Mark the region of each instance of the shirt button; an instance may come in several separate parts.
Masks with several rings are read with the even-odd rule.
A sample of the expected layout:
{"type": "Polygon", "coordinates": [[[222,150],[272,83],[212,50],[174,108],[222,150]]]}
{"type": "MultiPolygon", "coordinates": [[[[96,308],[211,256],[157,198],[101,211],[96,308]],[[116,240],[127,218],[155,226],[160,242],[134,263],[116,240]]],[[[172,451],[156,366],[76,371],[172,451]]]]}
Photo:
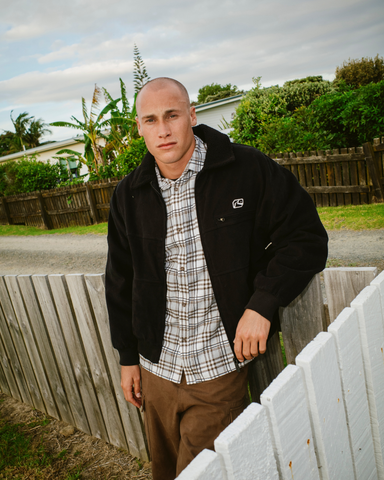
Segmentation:
{"type": "Polygon", "coordinates": [[[182,228],[178,228],[177,231],[177,233],[180,233],[182,230],[182,228]]]}
{"type": "Polygon", "coordinates": [[[187,306],[187,303],[182,303],[182,306],[185,307],[187,306]]]}
{"type": "Polygon", "coordinates": [[[185,270],[184,267],[181,267],[180,270],[183,271],[185,270]]]}

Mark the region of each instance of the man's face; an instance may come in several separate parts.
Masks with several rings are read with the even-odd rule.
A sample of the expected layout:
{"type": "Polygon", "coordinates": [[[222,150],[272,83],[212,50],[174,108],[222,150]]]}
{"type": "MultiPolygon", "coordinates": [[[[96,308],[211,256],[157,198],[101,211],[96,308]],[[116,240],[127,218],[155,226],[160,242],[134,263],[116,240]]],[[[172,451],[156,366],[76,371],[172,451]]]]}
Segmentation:
{"type": "Polygon", "coordinates": [[[149,84],[139,95],[137,105],[138,114],[136,119],[140,135],[143,136],[149,152],[154,156],[162,174],[169,178],[176,178],[181,175],[193,152],[195,143],[192,127],[197,121],[194,107],[189,107],[186,97],[178,87],[171,82],[149,84]]]}

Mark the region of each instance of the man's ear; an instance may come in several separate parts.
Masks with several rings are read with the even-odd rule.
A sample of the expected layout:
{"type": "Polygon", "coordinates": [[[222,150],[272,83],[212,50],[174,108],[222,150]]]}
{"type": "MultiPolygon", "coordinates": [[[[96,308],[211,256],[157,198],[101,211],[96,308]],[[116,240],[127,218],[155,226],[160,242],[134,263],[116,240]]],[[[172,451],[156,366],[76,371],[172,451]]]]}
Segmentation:
{"type": "Polygon", "coordinates": [[[197,118],[195,110],[195,108],[193,105],[191,108],[190,106],[190,110],[191,120],[192,126],[195,126],[197,123],[197,118]]]}
{"type": "Polygon", "coordinates": [[[142,135],[140,123],[138,118],[136,115],[135,120],[137,124],[139,134],[142,138],[143,135],[142,135]]]}

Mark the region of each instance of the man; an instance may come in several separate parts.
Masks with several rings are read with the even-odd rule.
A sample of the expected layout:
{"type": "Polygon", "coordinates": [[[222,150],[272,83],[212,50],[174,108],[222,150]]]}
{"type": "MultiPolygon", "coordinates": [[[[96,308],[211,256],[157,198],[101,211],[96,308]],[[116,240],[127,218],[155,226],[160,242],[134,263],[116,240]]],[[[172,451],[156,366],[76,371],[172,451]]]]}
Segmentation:
{"type": "Polygon", "coordinates": [[[278,307],[287,305],[302,291],[313,275],[324,268],[327,252],[327,237],[311,199],[299,185],[292,174],[252,147],[232,144],[226,136],[204,125],[198,126],[194,107],[190,107],[188,94],[183,85],[173,79],[159,78],[146,83],[137,97],[137,125],[149,151],[138,168],[119,183],[112,198],[108,234],[109,250],[106,274],[106,291],[113,345],[120,353],[122,386],[126,399],[138,408],[143,405],[154,480],[174,479],[203,448],[213,448],[213,440],[246,407],[247,369],[242,363],[266,351],[268,339],[278,328],[278,307]]]}

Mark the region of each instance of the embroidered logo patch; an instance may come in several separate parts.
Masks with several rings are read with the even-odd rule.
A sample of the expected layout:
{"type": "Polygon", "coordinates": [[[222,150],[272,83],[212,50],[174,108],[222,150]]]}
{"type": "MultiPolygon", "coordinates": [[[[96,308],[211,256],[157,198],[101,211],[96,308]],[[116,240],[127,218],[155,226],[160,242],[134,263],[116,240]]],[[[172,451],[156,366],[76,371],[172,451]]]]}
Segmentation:
{"type": "Polygon", "coordinates": [[[244,199],[242,198],[237,199],[233,200],[232,205],[234,209],[241,208],[242,208],[244,204],[244,199]]]}

